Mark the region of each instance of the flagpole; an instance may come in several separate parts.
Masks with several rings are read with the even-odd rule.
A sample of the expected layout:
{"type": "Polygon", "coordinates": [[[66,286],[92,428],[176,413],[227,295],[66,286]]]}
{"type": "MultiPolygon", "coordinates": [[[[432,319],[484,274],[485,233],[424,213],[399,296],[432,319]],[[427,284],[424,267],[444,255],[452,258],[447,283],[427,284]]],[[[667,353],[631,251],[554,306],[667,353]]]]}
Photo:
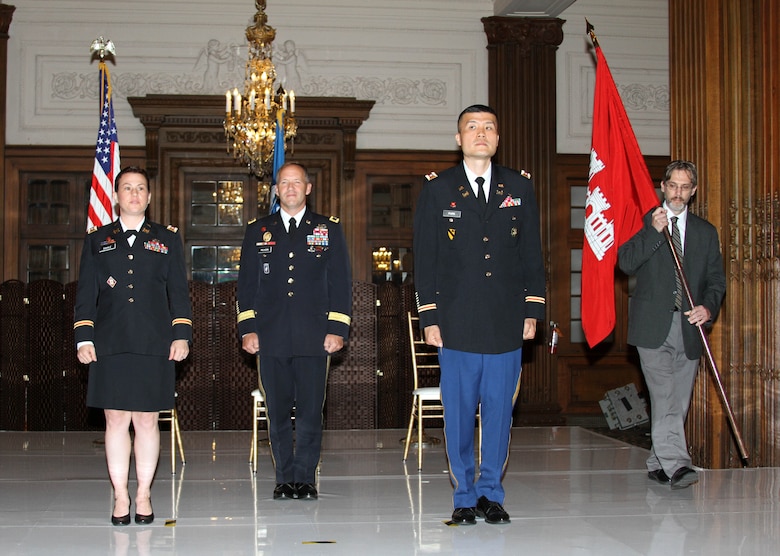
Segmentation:
{"type": "MultiPolygon", "coordinates": [[[[721,402],[726,411],[726,415],[740,455],[745,467],[749,458],[738,426],[724,387],[705,332],[701,324],[696,326],[708,361],[712,376],[716,385],[721,402]]],[[[664,234],[673,255],[676,271],[680,277],[685,296],[691,309],[694,304],[687,279],[685,275],[679,258],[674,248],[670,232],[665,227],[664,234]]],[[[600,48],[593,25],[586,19],[586,32],[591,39],[595,48],[600,48]]]]}
{"type": "MultiPolygon", "coordinates": [[[[727,419],[732,430],[744,466],[746,466],[749,458],[745,447],[730,404],[725,390],[705,332],[703,326],[701,324],[696,325],[709,365],[721,401],[726,411],[727,419]]],[[[695,307],[687,278],[681,264],[680,258],[673,246],[673,242],[668,229],[664,227],[664,235],[671,250],[677,272],[680,278],[686,300],[691,308],[695,307]]]]}

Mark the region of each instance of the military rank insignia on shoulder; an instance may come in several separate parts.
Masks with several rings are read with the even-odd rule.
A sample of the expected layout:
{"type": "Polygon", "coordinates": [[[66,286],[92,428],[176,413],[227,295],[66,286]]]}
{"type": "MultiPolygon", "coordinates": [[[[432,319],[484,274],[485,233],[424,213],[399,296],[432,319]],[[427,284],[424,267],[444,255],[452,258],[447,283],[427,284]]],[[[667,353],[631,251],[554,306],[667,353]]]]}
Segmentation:
{"type": "Polygon", "coordinates": [[[521,170],[520,172],[522,176],[528,179],[531,179],[531,174],[528,172],[524,170],[521,170]]]}
{"type": "Polygon", "coordinates": [[[98,228],[97,226],[93,226],[87,230],[87,234],[91,234],[95,232],[98,228]]]}
{"type": "Polygon", "coordinates": [[[425,177],[427,181],[431,181],[437,178],[438,176],[436,172],[432,172],[430,173],[425,175],[425,177]]]}
{"type": "Polygon", "coordinates": [[[340,222],[340,218],[335,216],[330,216],[329,220],[334,223],[338,224],[340,222]]]}
{"type": "Polygon", "coordinates": [[[170,231],[174,233],[176,233],[178,232],[178,228],[172,225],[168,225],[167,228],[170,231]]]}
{"type": "Polygon", "coordinates": [[[248,225],[254,223],[257,219],[258,218],[254,218],[252,219],[247,223],[248,225]]]}

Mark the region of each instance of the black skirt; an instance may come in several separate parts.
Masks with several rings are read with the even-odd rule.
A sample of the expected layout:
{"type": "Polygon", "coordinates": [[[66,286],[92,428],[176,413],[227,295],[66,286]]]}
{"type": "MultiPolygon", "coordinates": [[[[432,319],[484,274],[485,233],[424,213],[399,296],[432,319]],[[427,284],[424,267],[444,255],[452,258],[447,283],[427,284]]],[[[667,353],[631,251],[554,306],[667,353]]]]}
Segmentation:
{"type": "Polygon", "coordinates": [[[174,408],[175,398],[175,363],[162,356],[156,356],[125,353],[108,356],[99,356],[98,361],[90,364],[87,398],[87,406],[96,408],[151,412],[174,408]]]}

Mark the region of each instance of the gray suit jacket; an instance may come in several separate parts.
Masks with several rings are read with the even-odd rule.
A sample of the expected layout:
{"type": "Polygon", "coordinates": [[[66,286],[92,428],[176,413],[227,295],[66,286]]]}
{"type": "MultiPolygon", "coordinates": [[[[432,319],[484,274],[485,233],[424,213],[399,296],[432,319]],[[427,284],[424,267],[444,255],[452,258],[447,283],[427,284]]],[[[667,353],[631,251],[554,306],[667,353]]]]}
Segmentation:
{"type": "MultiPolygon", "coordinates": [[[[670,246],[663,233],[659,233],[651,224],[652,211],[643,218],[643,228],[618,249],[618,263],[621,270],[631,276],[636,276],[636,285],[631,301],[629,312],[628,344],[651,349],[660,347],[666,338],[672,321],[676,292],[674,262],[670,246]]],[[[726,281],[717,230],[708,222],[688,211],[684,248],[683,269],[688,281],[694,304],[704,306],[711,312],[713,322],[717,316],[725,293],[726,281]]],[[[699,359],[703,351],[696,327],[682,318],[682,332],[686,355],[690,359],[699,359]]],[[[689,310],[687,302],[683,296],[683,311],[689,310]]]]}

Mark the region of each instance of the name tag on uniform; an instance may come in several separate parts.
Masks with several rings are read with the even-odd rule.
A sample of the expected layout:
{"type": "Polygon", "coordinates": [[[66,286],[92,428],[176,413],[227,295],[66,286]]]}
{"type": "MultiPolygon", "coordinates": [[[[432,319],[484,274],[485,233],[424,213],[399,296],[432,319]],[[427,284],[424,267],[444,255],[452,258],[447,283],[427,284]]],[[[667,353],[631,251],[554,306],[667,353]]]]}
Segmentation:
{"type": "Polygon", "coordinates": [[[116,243],[104,244],[106,243],[102,244],[101,244],[100,248],[99,253],[104,253],[110,251],[115,250],[117,246],[116,243]]]}
{"type": "Polygon", "coordinates": [[[459,210],[443,210],[443,214],[442,212],[443,217],[448,218],[461,218],[461,211],[459,210]]]}
{"type": "Polygon", "coordinates": [[[258,249],[258,254],[268,254],[272,253],[275,242],[268,241],[266,242],[257,242],[256,245],[258,249]]]}

